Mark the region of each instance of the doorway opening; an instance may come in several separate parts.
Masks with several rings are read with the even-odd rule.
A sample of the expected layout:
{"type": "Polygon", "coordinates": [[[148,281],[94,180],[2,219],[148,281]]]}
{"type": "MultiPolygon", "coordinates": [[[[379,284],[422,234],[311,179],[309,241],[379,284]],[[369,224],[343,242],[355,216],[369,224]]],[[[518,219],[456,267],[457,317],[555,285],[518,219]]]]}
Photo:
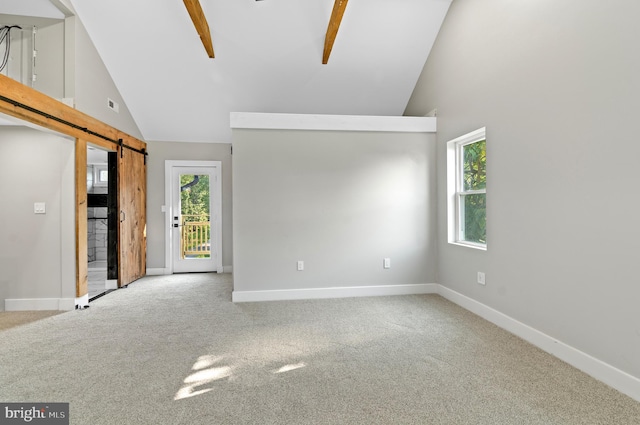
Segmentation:
{"type": "Polygon", "coordinates": [[[87,144],[87,255],[88,267],[87,272],[89,301],[96,299],[110,291],[117,288],[117,194],[115,153],[93,145],[87,144]]]}
{"type": "Polygon", "coordinates": [[[165,161],[165,198],[168,203],[166,240],[169,241],[166,250],[166,262],[171,273],[208,272],[222,272],[221,245],[221,161],[165,161]]]}

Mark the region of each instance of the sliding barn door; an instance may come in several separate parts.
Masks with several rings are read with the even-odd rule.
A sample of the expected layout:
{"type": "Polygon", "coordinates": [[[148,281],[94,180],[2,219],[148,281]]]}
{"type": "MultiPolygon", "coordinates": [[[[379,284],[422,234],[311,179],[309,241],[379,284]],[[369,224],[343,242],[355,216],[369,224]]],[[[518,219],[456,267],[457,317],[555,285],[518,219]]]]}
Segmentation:
{"type": "Polygon", "coordinates": [[[145,155],[120,146],[119,151],[118,178],[119,227],[119,262],[118,266],[119,276],[118,283],[120,287],[124,286],[144,276],[146,272],[146,174],[145,155]]]}

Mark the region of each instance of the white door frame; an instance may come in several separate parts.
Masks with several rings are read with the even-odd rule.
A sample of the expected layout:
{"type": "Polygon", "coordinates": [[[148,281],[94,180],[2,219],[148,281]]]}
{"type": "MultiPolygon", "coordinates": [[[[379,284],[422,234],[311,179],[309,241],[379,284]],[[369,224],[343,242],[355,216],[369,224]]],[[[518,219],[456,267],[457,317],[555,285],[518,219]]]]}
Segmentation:
{"type": "Polygon", "coordinates": [[[212,201],[214,205],[214,211],[211,211],[212,221],[215,216],[215,242],[218,251],[216,269],[217,273],[223,273],[222,258],[222,214],[221,195],[222,191],[221,172],[222,161],[199,161],[177,160],[165,160],[165,198],[164,202],[165,208],[165,267],[171,275],[174,268],[172,251],[174,240],[173,223],[171,219],[174,214],[173,210],[171,177],[173,167],[210,167],[215,168],[215,182],[210,182],[210,186],[214,191],[212,201]]]}

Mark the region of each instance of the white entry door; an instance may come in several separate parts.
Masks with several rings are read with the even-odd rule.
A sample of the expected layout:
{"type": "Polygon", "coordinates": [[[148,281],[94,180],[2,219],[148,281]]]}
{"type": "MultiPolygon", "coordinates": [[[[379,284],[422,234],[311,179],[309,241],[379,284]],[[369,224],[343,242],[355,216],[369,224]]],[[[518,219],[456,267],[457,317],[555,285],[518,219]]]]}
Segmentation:
{"type": "Polygon", "coordinates": [[[170,189],[171,199],[169,211],[170,239],[170,253],[173,273],[202,272],[222,272],[221,251],[221,196],[220,161],[167,161],[166,171],[170,176],[170,189]]]}

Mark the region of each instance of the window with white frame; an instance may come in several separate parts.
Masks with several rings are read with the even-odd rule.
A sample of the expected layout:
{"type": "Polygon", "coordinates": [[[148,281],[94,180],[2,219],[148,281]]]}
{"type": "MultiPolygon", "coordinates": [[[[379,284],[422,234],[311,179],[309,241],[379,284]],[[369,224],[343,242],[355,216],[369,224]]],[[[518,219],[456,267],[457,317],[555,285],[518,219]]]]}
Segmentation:
{"type": "Polygon", "coordinates": [[[106,187],[108,184],[108,173],[107,164],[93,164],[94,176],[94,186],[99,186],[106,187]]]}
{"type": "Polygon", "coordinates": [[[449,239],[450,243],[468,246],[473,248],[486,249],[487,245],[486,230],[486,129],[482,128],[447,143],[447,168],[449,239]]]}

